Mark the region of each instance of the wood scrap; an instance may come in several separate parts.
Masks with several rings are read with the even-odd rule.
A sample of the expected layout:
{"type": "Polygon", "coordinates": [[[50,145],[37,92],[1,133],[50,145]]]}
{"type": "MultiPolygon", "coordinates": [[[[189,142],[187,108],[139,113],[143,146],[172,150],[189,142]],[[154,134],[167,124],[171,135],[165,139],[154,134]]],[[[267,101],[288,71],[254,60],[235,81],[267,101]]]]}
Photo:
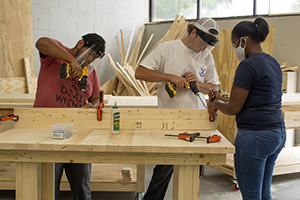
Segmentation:
{"type": "Polygon", "coordinates": [[[122,181],[125,182],[130,182],[132,181],[132,177],[131,179],[133,171],[132,168],[128,167],[124,167],[124,169],[123,167],[121,171],[122,173],[122,181]]]}
{"type": "Polygon", "coordinates": [[[34,92],[34,91],[31,79],[31,75],[30,62],[28,57],[25,57],[23,60],[24,63],[25,75],[27,86],[27,93],[29,93],[30,94],[34,92]]]}

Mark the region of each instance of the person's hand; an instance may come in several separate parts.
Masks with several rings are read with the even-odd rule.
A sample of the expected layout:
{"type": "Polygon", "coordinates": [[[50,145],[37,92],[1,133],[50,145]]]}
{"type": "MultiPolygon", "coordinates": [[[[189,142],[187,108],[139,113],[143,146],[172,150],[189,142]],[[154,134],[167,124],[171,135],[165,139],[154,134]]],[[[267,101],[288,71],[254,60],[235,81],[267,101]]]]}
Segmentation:
{"type": "Polygon", "coordinates": [[[215,116],[217,116],[217,111],[216,113],[217,109],[217,106],[216,108],[215,103],[216,101],[211,102],[213,103],[208,104],[207,108],[209,116],[209,120],[211,117],[213,113],[215,116]]]}
{"type": "Polygon", "coordinates": [[[86,108],[84,109],[89,108],[94,108],[94,107],[91,102],[85,101],[87,102],[83,105],[83,108],[86,108]]]}
{"type": "Polygon", "coordinates": [[[80,78],[82,74],[83,69],[82,68],[77,61],[78,60],[75,60],[70,63],[70,64],[72,68],[71,73],[73,75],[77,77],[78,78],[80,78]]]}
{"type": "Polygon", "coordinates": [[[187,88],[187,82],[185,78],[179,76],[173,75],[172,75],[170,79],[170,83],[171,82],[175,84],[177,89],[182,88],[187,88]]]}
{"type": "Polygon", "coordinates": [[[185,73],[185,77],[186,81],[191,82],[196,82],[197,84],[198,79],[196,74],[192,72],[189,71],[185,73]]]}
{"type": "Polygon", "coordinates": [[[209,89],[209,94],[208,92],[209,99],[215,98],[213,99],[215,100],[220,100],[222,97],[219,91],[211,89],[209,89]]]}

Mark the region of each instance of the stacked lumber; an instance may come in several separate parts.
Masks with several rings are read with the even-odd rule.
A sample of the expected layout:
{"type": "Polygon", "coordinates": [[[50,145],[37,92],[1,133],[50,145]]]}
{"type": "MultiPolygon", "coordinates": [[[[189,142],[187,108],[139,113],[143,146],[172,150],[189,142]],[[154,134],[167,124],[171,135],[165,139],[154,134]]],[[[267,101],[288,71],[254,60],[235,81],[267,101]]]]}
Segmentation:
{"type": "Polygon", "coordinates": [[[131,177],[133,172],[132,168],[128,167],[124,167],[124,169],[123,167],[121,171],[122,173],[122,182],[131,182],[132,178],[131,177]]]}
{"type": "MultiPolygon", "coordinates": [[[[147,82],[136,79],[134,74],[136,69],[144,56],[145,52],[149,45],[153,37],[153,33],[149,38],[145,46],[139,56],[140,49],[145,27],[139,28],[136,42],[134,46],[130,56],[129,55],[129,51],[131,47],[135,26],[134,25],[130,39],[128,45],[126,52],[125,50],[124,37],[123,30],[120,31],[121,39],[121,44],[120,44],[118,36],[116,36],[120,57],[121,63],[115,62],[109,53],[108,55],[110,62],[110,66],[115,72],[115,76],[103,85],[101,87],[105,92],[107,94],[111,94],[115,96],[153,96],[157,94],[157,86],[156,82],[147,82]]],[[[146,56],[157,46],[163,42],[180,39],[185,35],[188,22],[187,22],[183,16],[176,15],[175,19],[170,28],[154,47],[150,50],[146,56]]]]}
{"type": "Polygon", "coordinates": [[[298,66],[292,66],[287,62],[279,62],[280,66],[281,66],[282,72],[298,72],[298,66]]]}

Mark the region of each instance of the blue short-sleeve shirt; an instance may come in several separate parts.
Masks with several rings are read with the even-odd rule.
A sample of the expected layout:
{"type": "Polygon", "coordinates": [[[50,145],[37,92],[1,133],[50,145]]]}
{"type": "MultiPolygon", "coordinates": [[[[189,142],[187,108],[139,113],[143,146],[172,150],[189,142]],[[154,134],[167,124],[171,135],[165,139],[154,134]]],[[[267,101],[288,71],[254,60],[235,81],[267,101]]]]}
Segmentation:
{"type": "Polygon", "coordinates": [[[284,128],[284,122],[281,109],[282,89],[281,90],[282,82],[282,71],[278,62],[271,56],[265,53],[259,53],[251,55],[251,57],[241,62],[237,68],[233,84],[249,91],[249,94],[242,110],[236,116],[237,127],[241,129],[254,130],[262,130],[280,128],[284,128]]]}

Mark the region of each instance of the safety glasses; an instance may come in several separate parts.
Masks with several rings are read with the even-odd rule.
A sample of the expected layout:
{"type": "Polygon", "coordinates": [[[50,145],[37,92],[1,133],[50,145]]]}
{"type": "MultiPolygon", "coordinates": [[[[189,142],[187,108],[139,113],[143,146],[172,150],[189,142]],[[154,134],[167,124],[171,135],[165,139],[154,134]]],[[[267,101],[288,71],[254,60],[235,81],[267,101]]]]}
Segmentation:
{"type": "Polygon", "coordinates": [[[212,46],[214,46],[220,41],[215,37],[210,35],[197,28],[196,27],[196,31],[197,35],[199,35],[203,41],[212,46]]]}
{"type": "Polygon", "coordinates": [[[238,44],[237,44],[240,40],[242,38],[239,38],[239,39],[232,43],[232,48],[235,49],[236,49],[238,44]]]}

